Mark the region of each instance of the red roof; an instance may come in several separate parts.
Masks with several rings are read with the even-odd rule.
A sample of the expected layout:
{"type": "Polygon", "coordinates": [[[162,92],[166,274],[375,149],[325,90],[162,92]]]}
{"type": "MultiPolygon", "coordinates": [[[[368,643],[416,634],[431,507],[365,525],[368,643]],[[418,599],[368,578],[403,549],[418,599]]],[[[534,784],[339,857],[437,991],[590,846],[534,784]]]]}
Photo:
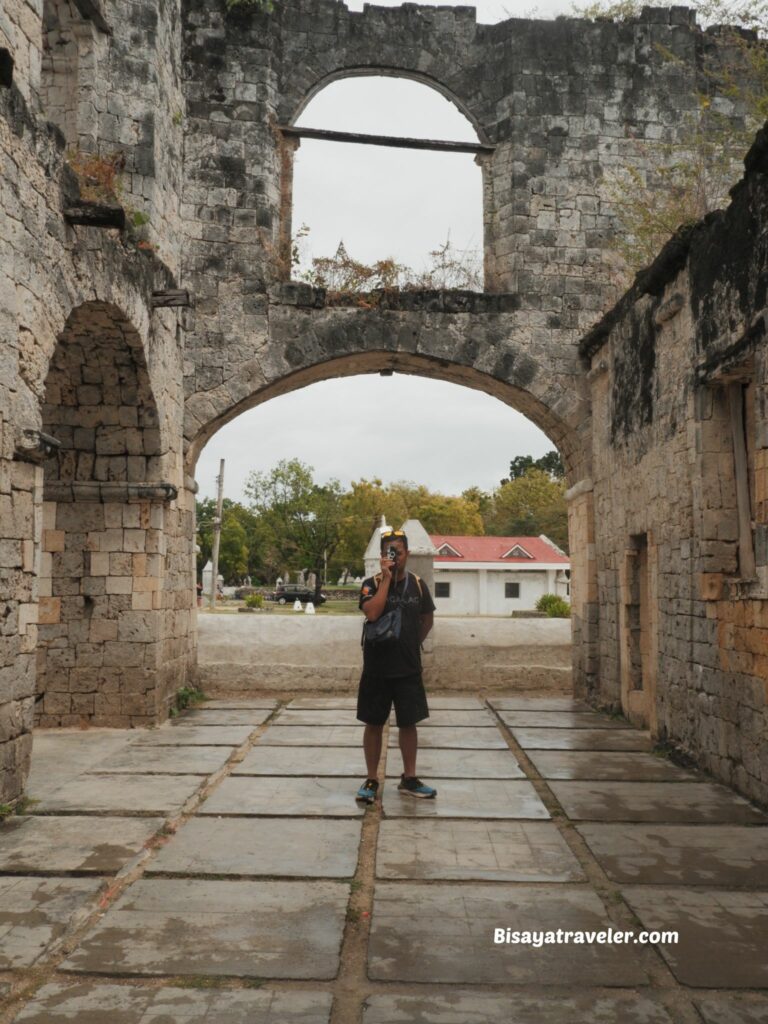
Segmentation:
{"type": "Polygon", "coordinates": [[[430,539],[438,550],[446,543],[457,552],[459,556],[437,555],[434,561],[444,563],[481,562],[498,562],[528,564],[539,562],[569,566],[570,560],[549,543],[539,537],[462,536],[454,535],[431,534],[430,539]],[[533,558],[519,557],[504,557],[517,544],[533,558]]]}

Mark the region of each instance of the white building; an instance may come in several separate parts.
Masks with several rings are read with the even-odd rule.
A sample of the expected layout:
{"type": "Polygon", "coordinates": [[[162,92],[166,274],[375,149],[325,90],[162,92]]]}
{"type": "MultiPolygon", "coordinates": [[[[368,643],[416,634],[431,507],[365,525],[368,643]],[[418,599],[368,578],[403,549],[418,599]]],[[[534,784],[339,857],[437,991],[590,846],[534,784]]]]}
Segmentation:
{"type": "Polygon", "coordinates": [[[454,536],[433,534],[429,536],[437,551],[434,561],[434,596],[438,615],[511,615],[513,611],[531,611],[541,595],[552,593],[570,600],[570,559],[547,537],[454,536]]]}

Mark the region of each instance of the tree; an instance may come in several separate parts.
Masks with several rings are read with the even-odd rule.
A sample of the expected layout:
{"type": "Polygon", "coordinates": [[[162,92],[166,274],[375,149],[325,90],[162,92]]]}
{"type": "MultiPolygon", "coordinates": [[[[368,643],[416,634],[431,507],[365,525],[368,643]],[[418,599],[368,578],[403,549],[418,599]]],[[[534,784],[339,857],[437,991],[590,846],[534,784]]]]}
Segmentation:
{"type": "Polygon", "coordinates": [[[503,485],[524,475],[531,468],[539,469],[547,473],[554,479],[562,479],[566,473],[558,451],[553,449],[540,458],[535,460],[529,455],[515,457],[510,463],[510,477],[502,479],[501,484],[503,485]]]}
{"type": "Polygon", "coordinates": [[[245,492],[251,500],[251,508],[263,523],[276,558],[283,564],[296,568],[309,568],[316,574],[316,598],[323,586],[326,559],[331,560],[339,542],[342,513],[342,488],[336,479],[322,485],[315,483],[313,476],[314,469],[296,459],[281,460],[269,473],[251,472],[246,483],[245,492]]]}
{"type": "Polygon", "coordinates": [[[407,507],[400,497],[391,493],[377,477],[371,480],[362,479],[351,483],[350,489],[342,498],[342,514],[341,539],[336,553],[340,568],[347,568],[359,575],[364,569],[364,554],[371,536],[380,523],[382,515],[389,525],[400,525],[407,516],[407,507]]]}
{"type": "Polygon", "coordinates": [[[553,480],[547,472],[540,468],[530,467],[524,474],[503,484],[494,494],[492,513],[486,517],[486,532],[498,536],[537,536],[543,533],[564,550],[568,551],[568,533],[567,510],[565,499],[565,481],[553,480]]]}
{"type": "MultiPolygon", "coordinates": [[[[256,517],[240,503],[225,498],[223,502],[221,534],[219,557],[219,570],[227,584],[235,583],[245,575],[258,576],[262,574],[261,558],[264,546],[263,532],[256,517]]],[[[196,503],[196,512],[198,544],[201,550],[198,559],[198,575],[211,557],[213,537],[213,524],[216,508],[216,499],[204,499],[196,503]]]]}
{"type": "Polygon", "coordinates": [[[484,529],[479,497],[474,495],[448,496],[430,491],[426,486],[410,481],[399,481],[384,487],[380,479],[354,481],[342,500],[343,516],[340,542],[337,552],[337,558],[341,565],[358,572],[362,570],[364,553],[373,531],[378,527],[382,516],[390,526],[399,527],[407,518],[419,519],[427,533],[482,535],[484,529]]]}
{"type": "MultiPolygon", "coordinates": [[[[637,160],[624,165],[621,171],[604,179],[604,196],[615,209],[618,225],[614,246],[628,270],[635,271],[651,263],[663,245],[679,228],[696,222],[708,213],[729,204],[728,191],[740,173],[741,163],[754,135],[768,115],[768,52],[760,36],[765,36],[768,25],[768,4],[761,0],[692,0],[691,4],[705,23],[718,25],[718,47],[714,57],[704,56],[705,85],[694,110],[681,113],[681,125],[673,141],[636,139],[634,143],[637,160]]],[[[585,6],[574,5],[574,13],[581,17],[623,20],[639,16],[645,0],[598,0],[585,6]]],[[[663,57],[673,66],[681,58],[658,47],[663,57]]]]}

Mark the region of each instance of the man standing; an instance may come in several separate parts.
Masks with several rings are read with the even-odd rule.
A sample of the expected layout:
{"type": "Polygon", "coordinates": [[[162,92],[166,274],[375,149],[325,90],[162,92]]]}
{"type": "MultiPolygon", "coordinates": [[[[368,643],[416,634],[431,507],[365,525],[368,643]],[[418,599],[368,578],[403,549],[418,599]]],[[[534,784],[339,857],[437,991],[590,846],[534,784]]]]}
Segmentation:
{"type": "Polygon", "coordinates": [[[394,703],[404,770],[398,788],[401,793],[420,798],[435,798],[436,790],[422,783],[416,775],[417,735],[416,723],[428,717],[429,713],[421,672],[420,645],[432,628],[435,606],[427,587],[416,575],[407,571],[408,547],[407,536],[401,531],[388,531],[381,534],[381,572],[363,582],[359,604],[368,622],[375,622],[383,615],[400,607],[401,625],[399,637],[376,642],[365,642],[363,654],[364,666],[358,693],[357,718],[365,724],[363,744],[368,777],[358,791],[356,799],[369,803],[375,800],[378,788],[377,771],[381,753],[383,729],[394,703]]]}

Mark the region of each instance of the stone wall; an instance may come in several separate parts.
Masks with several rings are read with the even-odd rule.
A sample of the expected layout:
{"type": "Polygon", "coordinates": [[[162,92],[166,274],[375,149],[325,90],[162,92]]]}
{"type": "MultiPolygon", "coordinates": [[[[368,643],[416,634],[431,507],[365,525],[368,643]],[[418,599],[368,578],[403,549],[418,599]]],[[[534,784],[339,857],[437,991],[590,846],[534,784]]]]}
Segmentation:
{"type": "MultiPolygon", "coordinates": [[[[187,397],[204,405],[207,394],[223,386],[239,390],[245,377],[251,392],[270,375],[261,355],[268,333],[268,285],[289,276],[293,146],[278,127],[292,124],[314,94],[335,79],[354,74],[397,74],[423,82],[448,96],[470,120],[480,140],[495,149],[478,157],[483,169],[486,290],[514,294],[528,344],[567,350],[617,295],[616,259],[610,247],[616,215],[600,190],[601,180],[631,162],[644,175],[650,166],[648,144],[678,140],[688,131],[684,113],[697,108],[700,91],[714,92],[713,102],[726,115],[734,113],[732,100],[717,94],[718,36],[701,31],[688,8],[645,9],[641,17],[618,25],[607,21],[510,19],[498,25],[477,25],[474,9],[407,5],[350,12],[340,0],[298,0],[278,4],[271,14],[224,9],[224,0],[190,0],[184,6],[184,47],[187,108],[182,215],[188,240],[183,270],[198,299],[195,314],[188,319],[186,378],[187,397]]],[[[373,115],[369,131],[378,131],[373,115]]]]}
{"type": "MultiPolygon", "coordinates": [[[[192,514],[181,461],[181,353],[177,310],[152,308],[152,292],[175,285],[172,269],[150,249],[141,250],[119,231],[69,225],[64,214],[78,190],[64,163],[66,141],[58,125],[47,123],[43,99],[52,101],[51,115],[66,124],[72,104],[44,92],[44,5],[8,0],[0,16],[0,42],[15,63],[0,87],[0,336],[0,509],[2,525],[0,544],[0,803],[19,795],[27,772],[34,715],[47,722],[125,724],[161,720],[195,650],[187,641],[193,622],[192,514]]],[[[98,35],[107,63],[94,72],[107,117],[111,97],[126,99],[126,80],[114,71],[115,62],[130,63],[131,41],[127,33],[119,61],[114,36],[98,35]]],[[[179,207],[168,182],[181,172],[171,148],[172,167],[162,189],[167,212],[179,207]]],[[[97,117],[94,140],[98,151],[111,152],[115,142],[97,117]]],[[[165,219],[168,260],[180,248],[170,212],[165,219]]],[[[174,65],[168,55],[138,49],[145,66],[174,65]]],[[[133,115],[157,106],[157,87],[150,81],[148,99],[133,115]]],[[[136,88],[153,75],[134,66],[136,88]]],[[[160,10],[172,26],[176,8],[160,10]]]]}
{"type": "Polygon", "coordinates": [[[682,746],[713,774],[762,802],[768,797],[768,525],[766,503],[768,436],[768,365],[765,324],[768,204],[768,138],[761,133],[747,158],[745,179],[732,191],[732,204],[670,244],[614,311],[582,342],[582,353],[590,359],[594,433],[592,470],[599,615],[599,659],[591,695],[620,704],[636,723],[650,726],[659,738],[682,746]]]}

